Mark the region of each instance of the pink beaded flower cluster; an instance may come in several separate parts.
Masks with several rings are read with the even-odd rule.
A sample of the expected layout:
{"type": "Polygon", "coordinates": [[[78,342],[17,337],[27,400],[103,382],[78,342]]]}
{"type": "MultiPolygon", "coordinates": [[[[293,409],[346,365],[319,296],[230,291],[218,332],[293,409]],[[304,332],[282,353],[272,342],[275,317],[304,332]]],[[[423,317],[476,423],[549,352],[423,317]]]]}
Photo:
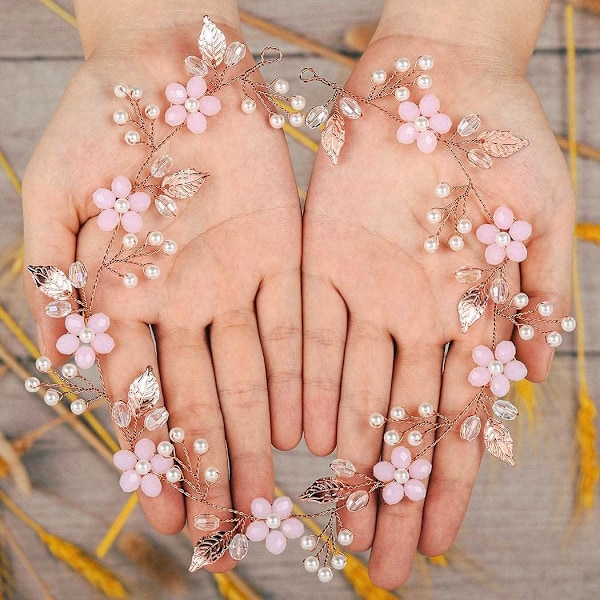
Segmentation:
{"type": "Polygon", "coordinates": [[[418,105],[408,100],[400,103],[398,109],[399,117],[406,122],[399,126],[397,133],[397,140],[403,144],[410,144],[416,141],[417,146],[421,152],[427,154],[433,152],[437,145],[438,138],[436,134],[444,134],[451,130],[452,122],[449,116],[440,112],[440,101],[438,97],[432,94],[427,94],[420,101],[418,105]]]}

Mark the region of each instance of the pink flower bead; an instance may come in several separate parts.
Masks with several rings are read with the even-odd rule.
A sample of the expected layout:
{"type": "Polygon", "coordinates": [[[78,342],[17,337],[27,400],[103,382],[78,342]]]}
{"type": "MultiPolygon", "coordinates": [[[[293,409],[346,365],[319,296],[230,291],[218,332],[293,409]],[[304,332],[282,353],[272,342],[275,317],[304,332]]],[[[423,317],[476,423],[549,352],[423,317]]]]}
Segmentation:
{"type": "Polygon", "coordinates": [[[506,259],[516,262],[523,262],[527,257],[527,250],[523,242],[532,235],[532,227],[527,221],[515,221],[513,213],[509,207],[499,207],[493,214],[493,224],[483,224],[477,228],[476,233],[478,240],[487,245],[485,252],[486,262],[491,265],[501,264],[506,259]]]}
{"type": "Polygon", "coordinates": [[[301,537],[304,532],[304,525],[298,518],[291,517],[293,506],[290,497],[278,497],[272,504],[264,498],[260,497],[254,499],[251,503],[251,512],[254,519],[248,526],[246,530],[246,535],[250,541],[259,542],[264,540],[267,550],[273,554],[279,554],[285,550],[287,539],[295,539],[301,537]]]}
{"type": "Polygon", "coordinates": [[[392,481],[384,486],[382,493],[382,497],[385,503],[389,505],[393,505],[399,503],[403,499],[404,495],[404,486],[398,482],[392,481]]]}
{"type": "Polygon", "coordinates": [[[93,193],[92,198],[95,205],[102,210],[97,221],[99,228],[103,231],[111,231],[121,225],[127,233],[138,233],[144,224],[139,213],[148,209],[151,203],[151,197],[145,192],[139,191],[131,194],[132,184],[126,176],[118,176],[113,179],[110,190],[103,188],[99,188],[93,193]]]}
{"type": "Polygon", "coordinates": [[[207,116],[214,116],[220,111],[221,107],[220,101],[215,97],[206,95],[207,89],[207,82],[203,77],[195,76],[189,79],[185,87],[178,83],[170,83],[165,90],[165,94],[171,105],[165,112],[165,121],[173,127],[181,125],[185,122],[189,130],[193,133],[203,133],[207,127],[207,116]]]}
{"type": "Polygon", "coordinates": [[[498,343],[494,351],[485,346],[476,346],[472,352],[472,358],[478,366],[472,369],[468,376],[469,383],[476,387],[483,387],[489,385],[491,393],[498,397],[505,396],[509,391],[511,381],[519,381],[525,378],[527,374],[527,369],[523,363],[515,359],[516,348],[512,342],[507,339],[498,343]]]}

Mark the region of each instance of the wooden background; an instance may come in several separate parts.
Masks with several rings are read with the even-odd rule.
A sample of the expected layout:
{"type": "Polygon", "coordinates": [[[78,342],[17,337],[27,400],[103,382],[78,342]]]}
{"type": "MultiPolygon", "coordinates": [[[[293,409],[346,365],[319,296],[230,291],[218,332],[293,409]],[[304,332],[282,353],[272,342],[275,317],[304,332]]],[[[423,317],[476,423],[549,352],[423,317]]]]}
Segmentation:
{"type": "MultiPolygon", "coordinates": [[[[397,595],[409,599],[507,599],[581,600],[600,597],[600,520],[598,507],[577,521],[573,519],[574,482],[577,474],[574,426],[577,392],[574,346],[572,341],[559,350],[552,377],[544,386],[534,424],[521,417],[512,428],[516,438],[518,467],[514,470],[486,458],[464,527],[448,556],[448,567],[434,566],[419,557],[409,582],[397,595]]],[[[0,0],[0,147],[20,176],[71,75],[82,61],[77,31],[35,0],[0,0]]],[[[93,551],[125,501],[114,471],[65,425],[47,433],[22,458],[35,488],[27,498],[18,492],[11,477],[0,479],[0,488],[48,530],[93,551]]],[[[103,561],[125,580],[134,599],[215,599],[220,597],[212,577],[208,573],[186,574],[190,548],[184,537],[164,538],[151,532],[138,509],[126,524],[126,531],[140,534],[175,560],[169,571],[178,579],[178,589],[162,587],[115,547],[103,561]]],[[[241,8],[344,51],[343,34],[350,25],[377,20],[382,1],[334,0],[311,2],[240,0],[241,8]]],[[[323,585],[302,569],[300,549],[291,550],[275,559],[255,549],[236,571],[264,598],[294,600],[309,597],[342,600],[356,597],[349,583],[338,573],[331,584],[323,585]]],[[[567,131],[567,112],[564,3],[555,1],[530,66],[529,75],[540,95],[555,133],[565,136],[567,131]]],[[[590,12],[576,11],[579,142],[600,148],[600,17],[590,12]]],[[[18,278],[9,278],[10,259],[21,238],[20,198],[6,177],[0,172],[0,252],[3,257],[0,301],[31,334],[32,330],[18,278]]],[[[50,556],[34,534],[0,505],[0,515],[20,542],[57,599],[98,599],[106,596],[92,589],[80,576],[50,556]]],[[[599,248],[591,243],[578,243],[584,303],[587,367],[592,397],[600,396],[599,248]]],[[[18,376],[0,371],[0,430],[11,440],[51,419],[54,414],[39,399],[25,393],[18,376]]],[[[293,82],[300,67],[311,64],[327,76],[342,82],[350,70],[246,27],[249,46],[255,50],[272,43],[280,46],[287,56],[276,72],[293,82]]],[[[288,455],[277,454],[278,484],[291,495],[297,495],[306,483],[327,471],[327,460],[311,458],[302,448],[288,455]]],[[[579,159],[579,220],[600,223],[600,167],[593,160],[579,159]]],[[[14,599],[35,599],[44,597],[13,554],[14,599]]],[[[300,187],[306,186],[314,154],[293,140],[289,142],[300,187]]],[[[1,324],[0,341],[32,372],[32,361],[1,324]]],[[[323,92],[315,86],[313,102],[323,92]]],[[[72,11],[70,1],[61,4],[72,11]]]]}

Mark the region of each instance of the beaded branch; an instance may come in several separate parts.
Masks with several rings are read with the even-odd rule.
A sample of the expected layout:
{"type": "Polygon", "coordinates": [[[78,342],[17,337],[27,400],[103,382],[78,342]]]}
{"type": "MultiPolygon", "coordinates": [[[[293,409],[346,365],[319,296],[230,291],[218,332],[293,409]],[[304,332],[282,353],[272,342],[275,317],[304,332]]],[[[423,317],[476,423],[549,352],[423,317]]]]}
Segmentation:
{"type": "Polygon", "coordinates": [[[35,368],[54,377],[52,384],[30,376],[24,385],[30,393],[45,387],[44,402],[52,406],[67,397],[73,414],[83,414],[92,402],[105,400],[127,446],[114,455],[114,465],[122,471],[119,484],[123,491],[158,496],[167,484],[191,499],[197,507],[189,520],[204,535],[195,546],[189,571],[211,565],[227,553],[236,561],[245,558],[251,542],[263,542],[272,554],[284,552],[288,539],[300,539],[300,546],[309,553],[303,567],[326,583],[347,564],[344,547],[352,543],[353,533],[342,525],[341,511],[360,512],[379,491],[384,502],[391,505],[405,499],[420,502],[426,497],[426,480],[433,466],[424,456],[454,427],[460,427],[460,437],[471,442],[480,436],[484,415],[483,438],[488,452],[513,466],[512,438],[501,420],[513,420],[518,409],[505,398],[511,383],[527,376],[525,365],[516,359],[513,342],[496,339],[496,321],[503,318],[515,325],[524,340],[541,332],[552,347],[560,344],[561,334],[546,327],[560,325],[565,332],[575,329],[574,318],[551,319],[552,305],[546,301],[527,311],[528,295],[520,291],[512,295],[505,274],[510,261],[520,262],[528,256],[524,243],[532,233],[530,224],[515,219],[509,207],[501,207],[491,214],[469,174],[468,165],[489,170],[493,158],[508,157],[529,143],[509,131],[488,131],[475,135],[481,124],[478,115],[465,116],[451,134],[452,119],[439,111],[439,98],[426,93],[417,104],[409,100],[411,87],[426,91],[431,85],[432,58],[421,55],[413,66],[407,59],[397,59],[393,75],[379,69],[371,75],[371,92],[364,98],[318,76],[313,69],[302,69],[301,81],[322,81],[335,91],[327,102],[302,114],[306,101],[301,95],[287,96],[290,84],[278,77],[269,86],[250,77],[263,66],[283,58],[278,48],[265,48],[254,66],[235,76],[235,68],[245,56],[246,46],[237,40],[227,45],[224,33],[206,16],[198,40],[200,56],[188,56],[183,63],[190,77],[185,85],[175,82],[166,85],[164,119],[169,131],[159,140],[159,104],[141,105],[142,89],[118,83],[113,92],[129,106],[112,113],[115,124],[128,127],[123,140],[129,145],[146,145],[149,153],[133,178],[117,174],[109,188],[99,187],[90,199],[99,210],[97,226],[111,235],[98,270],[92,280],[83,262],[75,261],[65,272],[56,266],[28,266],[38,290],[51,299],[44,310],[49,318],[63,319],[67,332],[56,341],[57,351],[74,359],[58,368],[45,356],[38,357],[35,368]],[[163,149],[181,131],[200,135],[222,107],[216,93],[238,81],[243,91],[242,112],[253,113],[259,105],[267,113],[270,126],[279,129],[288,121],[292,126],[324,127],[320,144],[335,165],[345,140],[345,118],[358,119],[369,106],[400,122],[396,136],[403,145],[415,142],[423,153],[433,152],[439,143],[447,148],[460,166],[467,182],[458,185],[438,184],[435,195],[449,203],[429,210],[427,221],[439,229],[425,241],[425,251],[436,252],[443,228],[454,228],[447,245],[459,251],[473,226],[466,209],[474,197],[488,222],[478,228],[475,235],[485,246],[486,269],[468,265],[455,271],[456,280],[471,286],[458,302],[458,316],[464,333],[491,308],[495,327],[490,346],[477,346],[473,351],[474,367],[468,377],[477,392],[453,420],[423,402],[414,416],[403,407],[394,407],[388,415],[372,414],[369,423],[376,428],[387,426],[382,440],[393,449],[389,460],[376,463],[370,475],[359,473],[351,462],[340,457],[331,463],[332,476],[317,479],[298,498],[324,506],[316,514],[293,514],[293,502],[287,497],[253,499],[248,513],[212,502],[210,489],[222,478],[218,469],[210,464],[209,441],[197,438],[188,447],[182,427],[168,427],[169,412],[160,402],[160,387],[151,367],[147,367],[131,382],[126,401],[109,397],[97,355],[110,353],[116,344],[108,332],[111,317],[93,309],[102,273],[118,276],[126,288],[136,287],[139,274],[152,281],[160,277],[159,261],[177,253],[177,243],[157,231],[147,232],[140,243],[137,234],[144,229],[143,215],[152,205],[165,219],[177,218],[180,202],[195,196],[209,175],[191,166],[172,170],[175,160],[163,149]],[[326,521],[318,535],[304,535],[304,519],[322,517],[326,521]],[[399,101],[398,117],[377,103],[391,95],[399,101]],[[94,385],[83,372],[97,366],[101,385],[94,385]],[[156,445],[147,435],[167,429],[167,436],[156,445]]]}

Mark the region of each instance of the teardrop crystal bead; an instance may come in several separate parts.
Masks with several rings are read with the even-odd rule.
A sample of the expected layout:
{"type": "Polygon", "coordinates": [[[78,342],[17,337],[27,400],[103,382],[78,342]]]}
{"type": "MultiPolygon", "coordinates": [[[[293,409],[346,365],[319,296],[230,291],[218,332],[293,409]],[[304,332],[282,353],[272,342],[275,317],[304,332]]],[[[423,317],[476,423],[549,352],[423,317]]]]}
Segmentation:
{"type": "Polygon", "coordinates": [[[353,477],[356,473],[356,469],[352,462],[348,460],[344,459],[335,459],[330,465],[331,470],[338,476],[343,477],[353,477]]]}
{"type": "Polygon", "coordinates": [[[504,304],[507,300],[509,296],[510,292],[510,288],[508,283],[503,277],[498,277],[493,280],[490,284],[489,290],[489,294],[492,300],[497,304],[504,304]]]}
{"type": "Polygon", "coordinates": [[[160,194],[155,200],[155,206],[159,213],[164,216],[170,218],[176,217],[178,213],[178,209],[177,205],[174,200],[163,194],[160,194]]]}
{"type": "Polygon", "coordinates": [[[492,406],[492,409],[495,415],[500,418],[506,420],[513,420],[519,415],[517,407],[510,402],[505,400],[496,400],[492,406]]]}
{"type": "Polygon", "coordinates": [[[473,164],[481,168],[486,169],[491,168],[492,164],[492,158],[486,153],[482,150],[476,148],[470,150],[467,155],[468,160],[473,164]]]}
{"type": "Polygon", "coordinates": [[[471,415],[465,419],[461,425],[460,432],[460,437],[465,440],[471,441],[477,438],[481,430],[481,420],[479,416],[475,415],[471,415]]]}
{"type": "Polygon", "coordinates": [[[113,406],[111,412],[112,417],[114,421],[118,427],[123,428],[128,427],[131,421],[132,416],[126,404],[121,401],[117,401],[113,406]]]}
{"type": "Polygon", "coordinates": [[[81,261],[76,261],[70,265],[69,270],[69,279],[73,286],[74,287],[80,289],[86,285],[87,281],[87,269],[81,261]]]}
{"type": "Polygon", "coordinates": [[[361,510],[366,507],[369,501],[369,494],[364,490],[359,490],[354,492],[347,498],[345,506],[348,511],[353,512],[357,512],[361,510]]]}
{"type": "Polygon", "coordinates": [[[340,101],[339,105],[342,112],[345,116],[351,119],[357,119],[362,116],[362,112],[360,106],[358,102],[352,98],[348,97],[343,97],[340,101]]]}
{"type": "Polygon", "coordinates": [[[233,538],[229,547],[229,553],[232,559],[238,561],[242,560],[247,555],[249,546],[248,539],[246,535],[241,533],[237,533],[233,538]]]}
{"type": "Polygon", "coordinates": [[[47,304],[45,308],[45,312],[48,317],[55,318],[63,318],[69,315],[73,311],[71,304],[67,301],[62,300],[60,301],[53,301],[47,304]]]}
{"type": "Polygon", "coordinates": [[[460,268],[455,272],[455,276],[456,280],[462,283],[469,284],[475,283],[481,279],[483,273],[482,269],[475,267],[471,267],[465,266],[460,268]]]}
{"type": "Polygon", "coordinates": [[[246,45],[238,41],[234,41],[226,48],[224,56],[224,61],[226,65],[230,66],[234,66],[240,62],[245,56],[246,52],[246,45]]]}
{"type": "Polygon", "coordinates": [[[193,521],[195,527],[200,530],[209,532],[217,530],[220,526],[220,518],[213,514],[200,514],[194,516],[193,521]]]}
{"type": "Polygon", "coordinates": [[[329,112],[327,108],[321,105],[313,107],[306,116],[305,122],[308,127],[312,129],[315,129],[321,126],[327,119],[329,115],[329,112]]]}
{"type": "Polygon", "coordinates": [[[196,76],[205,77],[208,73],[208,67],[204,61],[198,57],[192,55],[187,57],[184,61],[185,67],[187,71],[191,74],[196,76]]]}
{"type": "Polygon", "coordinates": [[[157,407],[149,412],[146,416],[144,422],[145,427],[150,431],[157,431],[167,424],[169,418],[169,414],[166,408],[162,407],[157,407]]]}
{"type": "Polygon", "coordinates": [[[459,123],[457,127],[457,133],[463,137],[469,136],[476,132],[479,128],[481,124],[481,121],[478,115],[474,114],[471,114],[464,117],[459,123]]]}
{"type": "Polygon", "coordinates": [[[153,177],[160,178],[164,177],[170,170],[172,166],[173,162],[173,158],[168,154],[164,154],[157,157],[152,164],[150,168],[150,172],[153,177]]]}

